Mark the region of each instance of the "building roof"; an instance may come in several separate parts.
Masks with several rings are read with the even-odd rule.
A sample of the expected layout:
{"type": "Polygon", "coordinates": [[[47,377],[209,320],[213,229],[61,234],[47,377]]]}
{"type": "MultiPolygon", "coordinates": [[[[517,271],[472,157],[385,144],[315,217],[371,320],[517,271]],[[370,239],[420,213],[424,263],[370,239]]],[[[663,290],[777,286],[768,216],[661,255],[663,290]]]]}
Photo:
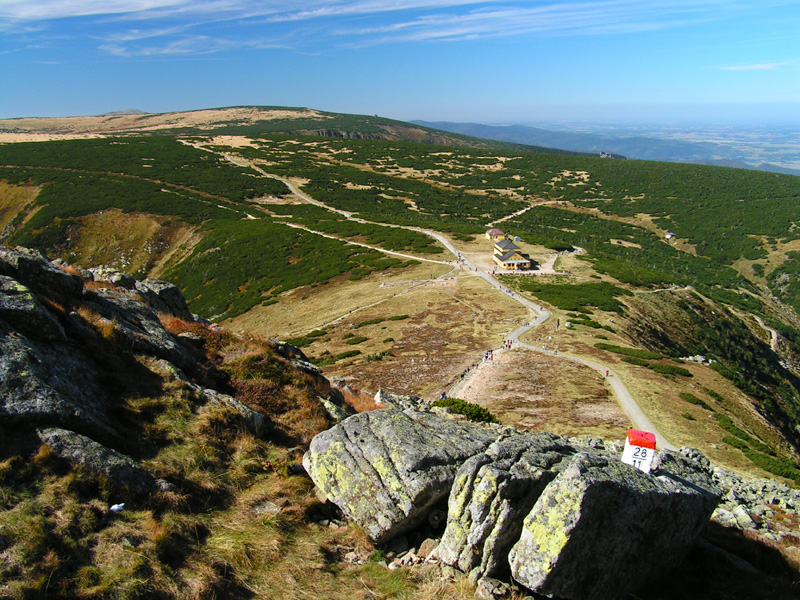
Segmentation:
{"type": "Polygon", "coordinates": [[[520,248],[514,244],[514,243],[507,239],[496,241],[495,245],[501,249],[506,251],[511,250],[516,250],[520,248]]]}
{"type": "Polygon", "coordinates": [[[491,229],[486,233],[489,235],[505,235],[501,230],[494,228],[492,229],[491,229]]]}
{"type": "Polygon", "coordinates": [[[501,262],[506,263],[510,263],[514,264],[519,263],[529,263],[531,259],[525,258],[522,254],[518,255],[515,251],[512,250],[502,255],[497,257],[501,262]],[[512,258],[515,254],[521,257],[520,258],[512,260],[512,258]]]}

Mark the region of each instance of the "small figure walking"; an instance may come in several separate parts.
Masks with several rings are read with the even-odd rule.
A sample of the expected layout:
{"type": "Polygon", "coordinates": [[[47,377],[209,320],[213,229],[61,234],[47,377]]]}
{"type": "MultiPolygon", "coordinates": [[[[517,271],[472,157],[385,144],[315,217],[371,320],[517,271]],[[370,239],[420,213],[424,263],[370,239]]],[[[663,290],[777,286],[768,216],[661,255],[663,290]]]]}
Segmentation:
{"type": "Polygon", "coordinates": [[[607,379],[609,375],[609,371],[607,369],[605,372],[605,376],[607,379]]]}

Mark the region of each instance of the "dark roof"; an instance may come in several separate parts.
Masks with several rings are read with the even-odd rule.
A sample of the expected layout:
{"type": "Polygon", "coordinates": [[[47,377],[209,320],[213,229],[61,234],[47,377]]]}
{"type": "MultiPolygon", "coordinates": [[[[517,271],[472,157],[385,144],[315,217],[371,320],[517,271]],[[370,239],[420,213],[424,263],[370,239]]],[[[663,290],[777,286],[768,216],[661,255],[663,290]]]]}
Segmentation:
{"type": "Polygon", "coordinates": [[[496,241],[495,245],[504,250],[515,250],[520,248],[514,244],[514,243],[507,239],[496,241]]]}
{"type": "Polygon", "coordinates": [[[524,257],[516,260],[510,260],[512,256],[513,256],[517,253],[512,250],[498,257],[500,261],[506,263],[506,262],[513,263],[530,262],[530,259],[521,255],[519,255],[524,257]]]}

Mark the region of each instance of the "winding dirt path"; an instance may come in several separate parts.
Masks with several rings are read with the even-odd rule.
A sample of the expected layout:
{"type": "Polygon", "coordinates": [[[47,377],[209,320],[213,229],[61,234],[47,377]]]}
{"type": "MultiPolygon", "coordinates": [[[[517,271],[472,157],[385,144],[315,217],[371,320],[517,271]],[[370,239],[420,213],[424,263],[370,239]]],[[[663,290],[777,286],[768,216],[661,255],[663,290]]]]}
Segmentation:
{"type": "MultiPolygon", "coordinates": [[[[541,306],[506,288],[488,272],[480,268],[461,254],[448,239],[438,232],[421,228],[368,221],[354,216],[351,212],[331,207],[301,191],[289,179],[268,173],[259,167],[232,156],[225,154],[227,160],[241,167],[254,169],[261,175],[280,181],[285,184],[294,195],[307,202],[357,222],[416,231],[431,237],[439,242],[467,268],[500,292],[504,293],[528,309],[531,317],[530,322],[510,332],[506,338],[511,340],[513,345],[532,351],[548,354],[586,366],[598,372],[605,378],[621,406],[635,428],[655,433],[658,447],[673,450],[674,446],[666,440],[644,413],[617,374],[609,367],[600,363],[579,357],[558,353],[558,351],[535,347],[520,341],[520,337],[532,329],[544,323],[552,315],[541,306]]],[[[483,384],[485,378],[490,376],[489,370],[492,360],[481,363],[464,378],[450,387],[449,394],[454,396],[473,385],[483,384]]],[[[392,254],[398,253],[378,248],[373,249],[392,254]]],[[[514,214],[520,214],[532,207],[528,207],[514,214]]],[[[319,232],[313,232],[328,237],[335,237],[319,232]]],[[[447,263],[443,261],[429,261],[447,263]]]]}

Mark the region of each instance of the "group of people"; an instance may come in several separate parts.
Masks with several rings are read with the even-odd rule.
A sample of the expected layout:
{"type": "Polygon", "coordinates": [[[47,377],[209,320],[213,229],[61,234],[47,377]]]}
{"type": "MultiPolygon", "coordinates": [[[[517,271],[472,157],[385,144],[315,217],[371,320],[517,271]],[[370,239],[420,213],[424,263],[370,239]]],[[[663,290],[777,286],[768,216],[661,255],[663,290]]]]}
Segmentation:
{"type": "MultiPolygon", "coordinates": [[[[485,351],[482,355],[480,363],[475,363],[467,367],[460,375],[460,379],[464,379],[470,371],[476,368],[481,364],[493,361],[494,359],[494,350],[490,349],[485,351]]],[[[501,345],[500,350],[510,350],[513,342],[511,339],[505,339],[501,345]]]]}

